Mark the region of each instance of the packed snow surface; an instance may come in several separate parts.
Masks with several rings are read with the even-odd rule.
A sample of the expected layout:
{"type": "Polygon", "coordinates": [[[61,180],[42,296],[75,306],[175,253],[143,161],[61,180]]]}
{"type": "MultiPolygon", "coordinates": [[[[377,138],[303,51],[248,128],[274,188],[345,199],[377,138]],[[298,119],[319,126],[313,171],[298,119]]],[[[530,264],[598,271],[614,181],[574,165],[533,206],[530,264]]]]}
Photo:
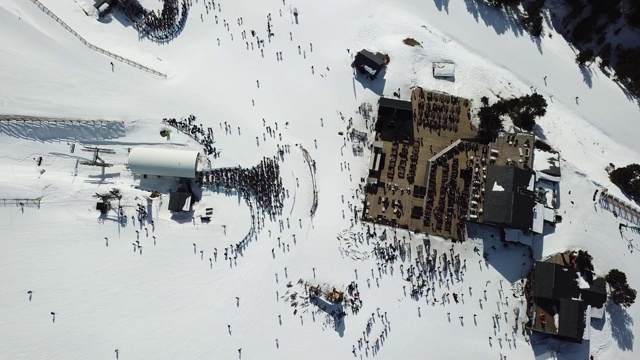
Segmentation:
{"type": "MultiPolygon", "coordinates": [[[[624,195],[610,183],[604,167],[638,162],[640,133],[638,104],[595,66],[586,73],[575,66],[573,48],[546,23],[544,38],[532,39],[515,20],[476,1],[363,0],[310,2],[226,0],[207,5],[201,0],[194,1],[184,30],[171,42],[159,45],[141,37],[119,14],[98,22],[90,0],[40,0],[43,4],[90,43],[167,75],[166,80],[91,50],[29,0],[0,1],[0,114],[115,121],[110,123],[10,122],[0,123],[0,231],[0,345],[5,359],[285,359],[368,358],[528,359],[550,350],[559,359],[636,359],[635,319],[640,317],[638,304],[626,309],[607,303],[605,320],[592,320],[590,340],[577,345],[544,341],[521,334],[525,311],[520,280],[532,267],[527,246],[503,246],[495,229],[471,226],[468,242],[460,243],[387,229],[375,226],[376,238],[366,238],[368,224],[353,221],[352,207],[361,208],[360,179],[367,176],[368,151],[356,157],[344,134],[351,117],[355,129],[372,131],[357,110],[364,102],[375,106],[378,97],[398,92],[408,100],[411,86],[419,86],[473,99],[517,96],[537,91],[549,102],[548,114],[538,121],[537,135],[560,151],[562,178],[558,202],[563,221],[532,242],[536,260],[564,250],[585,249],[592,255],[599,275],[615,267],[627,273],[631,288],[640,288],[636,232],[618,227],[623,221],[592,198],[594,190],[605,188],[624,200],[624,195]],[[218,158],[210,158],[212,167],[252,167],[289,144],[279,170],[288,193],[281,216],[266,219],[238,257],[225,260],[223,252],[250,234],[253,212],[238,194],[204,190],[196,214],[211,208],[211,223],[177,217],[167,210],[167,196],[152,201],[149,211],[154,227],[135,220],[137,204],[146,204],[144,181],[127,171],[127,149],[138,146],[201,150],[199,143],[175,130],[168,139],[160,136],[163,117],[197,116],[197,122],[213,129],[218,158]],[[430,295],[412,299],[406,273],[427,244],[439,254],[459,255],[460,273],[430,280],[430,295]],[[343,289],[353,281],[357,283],[363,309],[336,323],[331,315],[303,299],[308,295],[300,282],[343,289]],[[355,79],[350,66],[354,53],[364,48],[390,55],[391,63],[374,83],[355,79]],[[127,223],[98,215],[93,194],[119,187],[127,223]],[[392,264],[381,263],[373,253],[376,242],[385,247],[395,242],[408,250],[392,264]],[[116,150],[103,157],[114,166],[103,169],[80,164],[93,156],[82,145],[116,150]],[[431,62],[449,60],[456,63],[455,81],[433,79],[431,62]],[[311,218],[314,179],[318,192],[318,209],[311,218]],[[315,180],[302,150],[316,162],[315,180]],[[422,44],[410,48],[401,41],[409,36],[422,44]],[[275,36],[266,38],[267,16],[275,36]],[[265,43],[259,48],[251,30],[265,43]]],[[[153,0],[143,4],[155,9],[153,0]]]]}

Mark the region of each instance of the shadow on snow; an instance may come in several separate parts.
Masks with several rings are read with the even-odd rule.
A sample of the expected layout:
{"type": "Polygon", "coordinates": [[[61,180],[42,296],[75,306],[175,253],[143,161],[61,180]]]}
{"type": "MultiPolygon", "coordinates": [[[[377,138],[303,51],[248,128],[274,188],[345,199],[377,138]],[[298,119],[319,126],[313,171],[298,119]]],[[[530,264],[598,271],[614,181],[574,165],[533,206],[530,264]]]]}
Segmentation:
{"type": "Polygon", "coordinates": [[[633,351],[634,336],[633,331],[633,319],[627,311],[622,306],[614,304],[612,301],[608,301],[606,305],[607,319],[611,326],[611,335],[620,349],[626,351],[633,351]]]}
{"type": "Polygon", "coordinates": [[[344,336],[345,326],[344,318],[345,314],[344,309],[341,303],[330,303],[318,296],[310,298],[310,303],[315,305],[329,316],[333,317],[334,328],[338,334],[342,337],[344,336]]]}

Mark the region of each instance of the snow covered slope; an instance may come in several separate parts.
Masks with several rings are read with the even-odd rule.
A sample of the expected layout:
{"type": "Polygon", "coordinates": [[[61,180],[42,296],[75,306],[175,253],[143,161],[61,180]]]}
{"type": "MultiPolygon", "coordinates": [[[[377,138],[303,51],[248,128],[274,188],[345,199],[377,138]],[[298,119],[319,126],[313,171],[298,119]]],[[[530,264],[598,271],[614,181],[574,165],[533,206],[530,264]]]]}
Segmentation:
{"type": "MultiPolygon", "coordinates": [[[[28,0],[2,0],[0,6],[0,113],[124,121],[124,132],[116,137],[100,126],[39,123],[2,125],[0,132],[1,199],[42,199],[39,207],[1,200],[0,283],[0,342],[6,359],[114,359],[116,348],[120,359],[274,359],[425,358],[532,359],[535,352],[520,333],[522,319],[514,320],[514,309],[524,309],[517,293],[519,278],[529,265],[524,248],[501,248],[488,229],[476,229],[469,241],[452,247],[465,263],[461,278],[434,284],[434,296],[413,300],[405,290],[404,272],[415,259],[422,237],[398,232],[398,240],[412,249],[406,261],[378,269],[372,242],[359,240],[367,225],[350,223],[350,206],[361,206],[355,190],[366,173],[367,158],[354,156],[341,133],[352,116],[356,129],[367,130],[357,107],[399,90],[405,100],[414,85],[472,98],[519,95],[535,90],[548,97],[548,114],[539,121],[539,135],[562,152],[561,210],[564,222],[533,249],[538,258],[567,249],[582,248],[592,253],[597,270],[603,273],[614,267],[627,272],[631,287],[640,288],[633,232],[618,233],[619,219],[590,200],[595,188],[608,187],[612,193],[623,196],[608,180],[604,167],[611,162],[621,166],[639,159],[637,139],[640,134],[638,106],[596,68],[587,79],[574,64],[573,49],[557,34],[534,41],[511,19],[475,1],[359,0],[346,2],[216,1],[216,10],[207,10],[202,0],[194,1],[185,29],[175,41],[161,45],[139,38],[135,30],[115,18],[104,24],[85,14],[94,2],[87,0],[42,0],[43,4],[91,43],[169,75],[166,80],[114,60],[89,49],[28,0]],[[162,117],[183,117],[193,112],[205,127],[212,127],[221,158],[211,160],[213,167],[255,165],[265,156],[275,156],[278,144],[292,147],[281,164],[284,186],[290,191],[281,221],[268,221],[235,262],[224,261],[223,249],[239,242],[249,231],[252,216],[246,204],[234,196],[205,191],[203,205],[215,209],[211,225],[173,220],[165,202],[154,201],[154,229],[109,220],[99,221],[92,195],[116,187],[122,189],[128,219],[144,194],[126,168],[127,148],[139,145],[199,149],[195,141],[176,133],[168,140],[159,136],[162,117]],[[342,287],[356,280],[363,300],[362,311],[346,316],[343,327],[333,328],[328,314],[291,299],[290,295],[305,296],[299,281],[342,287]],[[384,76],[370,89],[352,78],[352,54],[363,48],[388,53],[392,59],[384,76]],[[69,141],[115,149],[106,172],[77,164],[92,154],[70,151],[69,141]],[[311,219],[312,180],[298,144],[302,144],[317,164],[319,207],[311,219]],[[455,60],[456,82],[432,79],[431,61],[455,60]],[[369,349],[357,346],[373,315],[369,349]],[[423,47],[408,47],[401,42],[408,36],[420,41],[423,47]],[[271,14],[274,38],[266,38],[267,16],[271,14]],[[262,54],[249,30],[255,30],[264,43],[262,54]],[[472,250],[475,246],[489,253],[488,263],[472,250]],[[460,304],[443,294],[462,294],[460,304]],[[132,251],[139,235],[143,250],[132,251]],[[267,136],[266,125],[276,130],[276,136],[267,136]],[[231,125],[231,134],[221,130],[224,123],[231,125]],[[293,19],[292,8],[299,10],[298,23],[293,19]],[[43,155],[42,167],[33,159],[43,155]],[[494,315],[502,316],[494,328],[494,315]]],[[[626,311],[609,306],[606,321],[593,324],[592,340],[582,346],[552,346],[562,359],[634,359],[637,304],[626,311]]],[[[432,238],[432,248],[447,254],[453,244],[432,238]]]]}

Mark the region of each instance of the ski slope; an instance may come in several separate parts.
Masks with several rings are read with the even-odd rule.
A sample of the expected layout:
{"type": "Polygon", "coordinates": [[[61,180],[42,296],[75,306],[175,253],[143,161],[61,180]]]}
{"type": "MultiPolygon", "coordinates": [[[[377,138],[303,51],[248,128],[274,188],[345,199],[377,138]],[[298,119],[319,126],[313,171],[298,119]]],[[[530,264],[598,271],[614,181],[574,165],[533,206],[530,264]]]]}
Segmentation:
{"type": "Polygon", "coordinates": [[[373,254],[374,241],[358,241],[368,224],[350,222],[350,206],[362,206],[355,189],[367,172],[368,157],[355,157],[343,135],[351,117],[357,130],[368,130],[357,108],[399,90],[404,100],[415,85],[473,99],[526,94],[534,90],[546,96],[549,106],[536,134],[562,152],[561,225],[532,246],[536,259],[569,249],[587,249],[594,257],[595,270],[602,274],[615,267],[627,273],[631,287],[640,288],[633,232],[618,232],[619,220],[592,200],[593,191],[603,187],[623,198],[603,169],[610,163],[625,165],[638,160],[639,107],[595,67],[587,80],[574,63],[574,50],[547,24],[549,36],[535,41],[511,19],[475,1],[359,0],[291,3],[287,1],[216,1],[216,9],[207,11],[202,0],[194,2],[184,31],[168,45],[139,39],[135,30],[115,18],[103,24],[90,15],[92,0],[42,0],[43,4],[92,44],[169,75],[165,80],[92,51],[28,0],[4,0],[0,6],[0,113],[124,122],[123,135],[89,124],[3,124],[0,130],[1,199],[42,199],[39,207],[0,201],[0,285],[0,342],[6,359],[115,359],[149,359],[298,359],[351,358],[534,359],[535,353],[553,347],[559,359],[634,359],[637,304],[626,310],[608,306],[605,322],[593,322],[591,341],[581,345],[559,343],[531,345],[521,333],[512,312],[525,306],[510,291],[530,265],[525,247],[503,248],[490,228],[471,229],[471,240],[458,245],[432,237],[431,246],[441,254],[452,250],[466,262],[461,278],[435,284],[435,298],[413,300],[404,289],[403,271],[413,262],[423,236],[398,232],[397,238],[411,249],[406,260],[380,270],[373,254]],[[201,207],[214,207],[210,225],[171,217],[166,200],[153,202],[155,229],[131,221],[124,226],[113,219],[100,220],[91,195],[117,187],[124,192],[123,204],[129,220],[146,193],[136,188],[139,182],[126,170],[127,148],[141,146],[199,149],[197,142],[174,131],[169,141],[159,136],[162,117],[181,117],[196,114],[199,123],[212,128],[221,157],[212,160],[212,167],[251,166],[276,153],[278,145],[291,145],[281,164],[281,176],[290,196],[284,201],[283,228],[270,219],[235,261],[224,260],[223,249],[239,242],[251,228],[251,212],[238,196],[205,191],[201,207]],[[344,288],[354,280],[359,286],[364,308],[357,314],[348,313],[342,326],[334,327],[326,313],[291,299],[305,294],[298,281],[344,288]],[[354,53],[363,48],[388,53],[392,59],[384,75],[373,86],[354,80],[350,64],[354,53]],[[92,154],[69,150],[72,142],[116,149],[105,172],[77,164],[92,154]],[[456,82],[432,79],[430,62],[448,59],[456,62],[456,82]],[[318,210],[311,219],[312,179],[299,145],[303,146],[317,163],[318,210]],[[253,51],[241,31],[255,30],[264,43],[263,57],[253,38],[253,51]],[[357,345],[372,315],[371,347],[357,345]],[[423,47],[408,47],[401,42],[408,36],[420,41],[423,47]],[[441,297],[454,292],[463,296],[459,304],[441,297]],[[275,37],[265,38],[269,13],[275,37]],[[488,263],[473,250],[476,246],[490,254],[488,263]],[[277,128],[281,137],[265,135],[265,127],[277,128]],[[506,313],[495,329],[492,316],[506,313]],[[291,13],[294,6],[299,12],[297,25],[291,13]],[[33,158],[44,157],[39,168],[33,158]],[[138,239],[143,251],[132,245],[138,239]],[[231,133],[221,129],[228,122],[231,133]]]}

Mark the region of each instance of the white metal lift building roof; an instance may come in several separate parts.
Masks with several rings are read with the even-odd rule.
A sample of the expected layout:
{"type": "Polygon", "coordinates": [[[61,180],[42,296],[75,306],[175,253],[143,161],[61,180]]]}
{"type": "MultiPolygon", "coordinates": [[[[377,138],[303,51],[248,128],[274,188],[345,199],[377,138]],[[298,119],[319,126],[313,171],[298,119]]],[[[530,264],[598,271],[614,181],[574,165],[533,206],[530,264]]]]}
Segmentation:
{"type": "Polygon", "coordinates": [[[146,148],[138,147],[131,150],[128,159],[129,169],[133,174],[144,175],[152,175],[183,178],[196,178],[196,173],[202,170],[202,162],[200,153],[198,151],[166,149],[162,148],[146,148]]]}

